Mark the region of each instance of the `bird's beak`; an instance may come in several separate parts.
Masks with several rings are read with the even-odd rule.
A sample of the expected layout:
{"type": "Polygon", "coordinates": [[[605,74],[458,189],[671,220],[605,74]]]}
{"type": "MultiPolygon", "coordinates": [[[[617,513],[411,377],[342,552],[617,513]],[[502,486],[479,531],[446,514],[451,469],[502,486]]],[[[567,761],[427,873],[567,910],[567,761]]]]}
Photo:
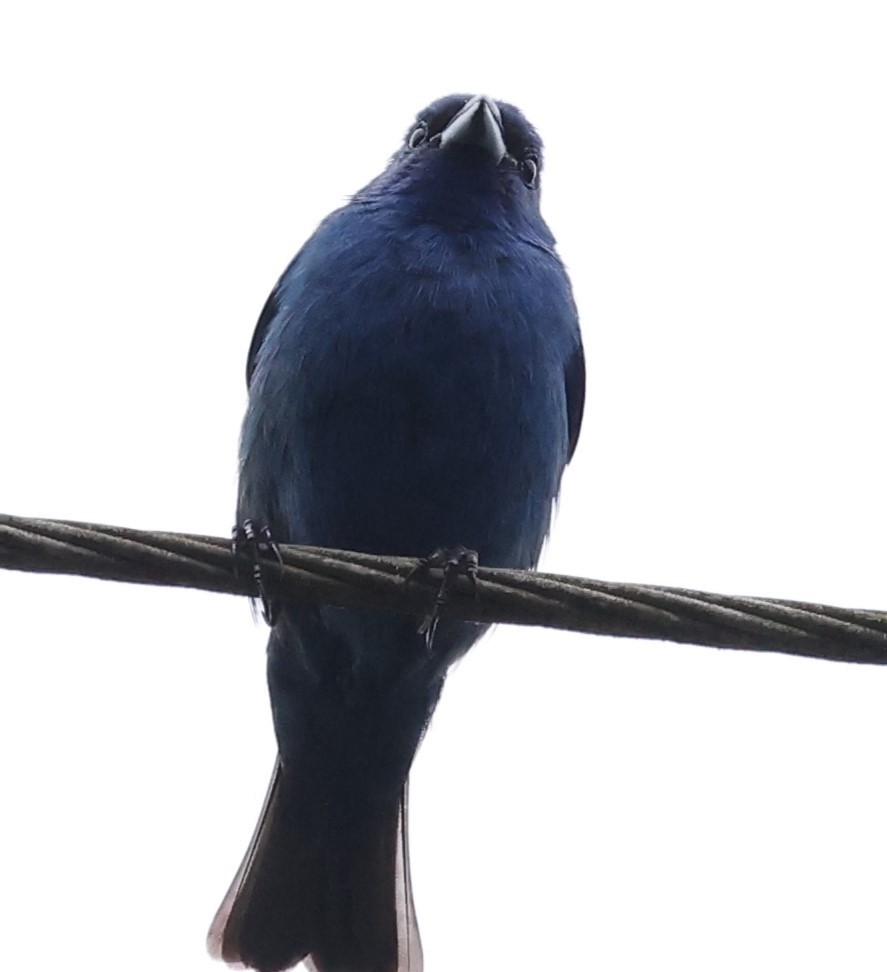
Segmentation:
{"type": "Polygon", "coordinates": [[[471,98],[442,131],[440,141],[441,148],[450,145],[473,145],[485,150],[498,165],[507,153],[500,111],[495,102],[485,96],[480,95],[471,98]]]}

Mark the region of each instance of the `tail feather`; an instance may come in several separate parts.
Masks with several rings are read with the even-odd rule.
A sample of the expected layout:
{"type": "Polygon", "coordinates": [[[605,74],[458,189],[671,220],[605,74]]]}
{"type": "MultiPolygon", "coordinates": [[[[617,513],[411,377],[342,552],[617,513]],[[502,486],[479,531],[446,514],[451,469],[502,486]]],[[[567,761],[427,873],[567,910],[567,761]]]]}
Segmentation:
{"type": "Polygon", "coordinates": [[[278,758],[259,820],[245,857],[212,923],[208,938],[208,947],[212,957],[265,972],[275,972],[292,967],[307,955],[311,946],[319,902],[315,890],[326,840],[324,819],[307,806],[294,780],[284,771],[278,758]]]}
{"type": "Polygon", "coordinates": [[[409,854],[408,829],[408,781],[401,791],[398,813],[398,835],[396,865],[396,910],[398,921],[398,972],[422,972],[423,964],[423,954],[413,898],[409,854]]]}
{"type": "Polygon", "coordinates": [[[422,972],[422,956],[410,885],[406,822],[406,786],[394,806],[376,806],[342,820],[278,761],[259,822],[246,855],[210,928],[208,944],[212,956],[264,972],[279,972],[305,960],[314,972],[422,972]]]}

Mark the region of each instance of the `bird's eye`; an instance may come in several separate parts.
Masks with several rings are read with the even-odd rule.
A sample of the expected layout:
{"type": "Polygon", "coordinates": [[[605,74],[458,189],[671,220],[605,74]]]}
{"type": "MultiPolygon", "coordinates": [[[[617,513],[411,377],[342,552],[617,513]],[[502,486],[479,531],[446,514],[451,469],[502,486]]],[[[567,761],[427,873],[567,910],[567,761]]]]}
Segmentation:
{"type": "Polygon", "coordinates": [[[424,143],[428,134],[428,125],[424,122],[420,122],[410,135],[408,139],[408,143],[409,148],[414,149],[424,143]]]}
{"type": "Polygon", "coordinates": [[[519,168],[522,180],[529,188],[535,188],[537,183],[538,173],[538,162],[536,158],[532,156],[527,156],[520,164],[519,168]]]}

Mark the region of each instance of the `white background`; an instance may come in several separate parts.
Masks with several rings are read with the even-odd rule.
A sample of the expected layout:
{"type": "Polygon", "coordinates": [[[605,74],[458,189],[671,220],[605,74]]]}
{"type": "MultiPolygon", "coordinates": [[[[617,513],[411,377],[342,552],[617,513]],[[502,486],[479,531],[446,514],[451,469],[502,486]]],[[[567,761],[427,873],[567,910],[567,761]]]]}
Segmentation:
{"type": "MultiPolygon", "coordinates": [[[[418,108],[443,93],[480,90],[520,105],[547,140],[544,207],[575,281],[590,364],[586,423],[544,566],[559,572],[887,609],[885,411],[887,216],[887,32],[880,2],[614,2],[485,7],[476,3],[339,5],[190,3],[50,3],[11,6],[0,28],[3,136],[0,265],[0,511],[225,535],[232,523],[244,360],[255,318],[274,280],[320,218],[379,171],[418,108]]],[[[429,972],[512,970],[882,970],[887,962],[887,671],[778,656],[500,628],[454,671],[412,777],[413,874],[429,972]]],[[[251,834],[274,755],[263,673],[264,633],[240,598],[11,572],[0,575],[0,857],[4,966],[35,969],[211,970],[203,935],[251,834]]]]}

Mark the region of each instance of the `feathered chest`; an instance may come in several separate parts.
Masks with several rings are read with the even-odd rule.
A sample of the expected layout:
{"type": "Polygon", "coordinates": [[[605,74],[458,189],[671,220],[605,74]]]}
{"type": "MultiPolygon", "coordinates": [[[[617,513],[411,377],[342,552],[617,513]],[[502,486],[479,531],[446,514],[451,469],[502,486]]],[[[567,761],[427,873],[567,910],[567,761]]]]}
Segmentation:
{"type": "Polygon", "coordinates": [[[491,234],[445,233],[427,225],[396,233],[382,224],[371,234],[366,229],[315,236],[286,273],[276,291],[278,306],[256,357],[257,378],[311,410],[324,407],[331,398],[353,395],[381,397],[399,389],[435,388],[442,398],[513,399],[522,390],[539,381],[563,379],[562,340],[570,321],[571,305],[560,264],[551,254],[523,242],[491,234]]]}

